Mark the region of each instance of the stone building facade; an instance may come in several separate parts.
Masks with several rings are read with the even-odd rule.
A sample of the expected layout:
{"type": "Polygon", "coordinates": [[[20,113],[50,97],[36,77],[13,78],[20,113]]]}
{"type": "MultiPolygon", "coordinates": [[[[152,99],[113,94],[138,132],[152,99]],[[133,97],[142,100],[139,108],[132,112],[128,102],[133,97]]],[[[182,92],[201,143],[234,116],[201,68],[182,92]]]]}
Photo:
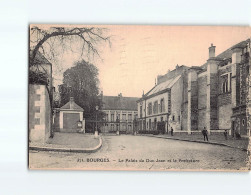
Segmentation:
{"type": "Polygon", "coordinates": [[[49,137],[51,137],[53,133],[51,128],[52,124],[52,110],[51,99],[53,95],[52,76],[52,65],[39,51],[36,55],[35,60],[36,65],[29,68],[30,72],[35,71],[38,73],[42,73],[46,75],[46,82],[44,83],[31,81],[29,80],[28,92],[29,94],[29,105],[28,109],[29,115],[29,141],[34,142],[44,143],[48,141],[49,137]]]}
{"type": "Polygon", "coordinates": [[[133,131],[133,127],[134,123],[133,122],[137,117],[137,105],[136,101],[140,98],[132,97],[123,97],[121,93],[117,96],[102,96],[102,100],[103,104],[101,111],[105,113],[104,124],[101,128],[102,133],[103,132],[114,132],[118,130],[121,132],[125,132],[129,133],[133,131]]]}
{"type": "Polygon", "coordinates": [[[194,131],[201,131],[205,126],[209,133],[213,131],[229,130],[232,135],[238,133],[244,136],[250,135],[249,120],[249,108],[248,110],[250,91],[250,81],[249,77],[250,65],[250,38],[233,46],[215,57],[215,46],[211,45],[209,48],[209,57],[206,63],[200,66],[194,66],[190,67],[184,66],[177,66],[175,70],[171,71],[164,75],[158,76],[156,85],[138,101],[138,109],[139,121],[141,125],[141,129],[152,130],[157,130],[156,123],[164,121],[166,133],[171,126],[176,131],[187,131],[189,134],[194,131]],[[164,109],[162,109],[162,102],[164,102],[164,109]]]}
{"type": "Polygon", "coordinates": [[[53,123],[54,127],[54,131],[62,132],[66,132],[70,133],[75,132],[80,132],[82,128],[83,118],[84,109],[82,108],[74,102],[74,98],[72,97],[71,96],[69,101],[70,102],[68,102],[60,108],[54,109],[53,123]],[[79,123],[81,123],[81,126],[79,126],[79,123]]]}
{"type": "Polygon", "coordinates": [[[150,91],[145,94],[137,101],[138,107],[138,112],[139,130],[156,130],[160,128],[164,132],[168,132],[172,128],[176,130],[176,131],[182,129],[182,125],[181,120],[182,120],[181,111],[183,101],[183,87],[184,89],[183,75],[189,68],[185,66],[177,66],[175,70],[171,71],[163,76],[158,76],[157,83],[150,91]]]}

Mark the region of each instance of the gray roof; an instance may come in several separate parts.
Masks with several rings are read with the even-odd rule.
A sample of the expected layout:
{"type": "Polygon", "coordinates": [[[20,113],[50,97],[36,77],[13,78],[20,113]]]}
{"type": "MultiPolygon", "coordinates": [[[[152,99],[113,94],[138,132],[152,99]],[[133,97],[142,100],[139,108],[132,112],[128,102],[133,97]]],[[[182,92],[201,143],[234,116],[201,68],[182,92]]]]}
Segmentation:
{"type": "Polygon", "coordinates": [[[60,110],[64,110],[79,111],[84,111],[83,108],[82,108],[73,101],[71,103],[71,99],[70,101],[60,108],[60,110]]]}
{"type": "Polygon", "coordinates": [[[223,52],[216,57],[220,58],[224,58],[222,59],[227,58],[231,58],[232,56],[232,52],[231,50],[235,48],[242,48],[246,47],[247,43],[248,40],[244,40],[246,41],[242,41],[237,44],[236,44],[223,52]]]}
{"type": "Polygon", "coordinates": [[[181,75],[180,75],[176,77],[168,80],[157,85],[148,92],[147,93],[146,95],[145,93],[145,97],[150,96],[159,92],[163,91],[163,90],[172,88],[172,87],[181,77],[181,75]]]}
{"type": "MultiPolygon", "coordinates": [[[[225,59],[232,58],[232,49],[237,48],[242,48],[246,47],[247,44],[249,40],[250,39],[246,40],[245,40],[238,43],[229,48],[218,55],[215,57],[225,59]]],[[[203,69],[206,69],[207,62],[201,66],[203,69]]]]}
{"type": "Polygon", "coordinates": [[[137,105],[136,101],[140,98],[135,97],[131,97],[113,96],[104,96],[102,97],[103,105],[103,110],[132,110],[137,111],[137,105]]]}

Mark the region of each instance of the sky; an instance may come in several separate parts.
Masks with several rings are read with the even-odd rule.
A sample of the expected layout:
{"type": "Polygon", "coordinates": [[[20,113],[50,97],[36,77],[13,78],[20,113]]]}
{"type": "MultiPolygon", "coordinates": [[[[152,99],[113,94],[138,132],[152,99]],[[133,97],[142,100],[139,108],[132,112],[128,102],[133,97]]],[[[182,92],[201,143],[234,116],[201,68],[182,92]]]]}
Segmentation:
{"type": "MultiPolygon", "coordinates": [[[[90,61],[99,68],[100,89],[104,95],[109,95],[116,96],[121,92],[123,96],[130,97],[141,97],[143,92],[146,92],[152,88],[158,75],[166,74],[169,70],[173,70],[177,65],[195,66],[199,66],[205,63],[208,58],[208,47],[213,43],[216,47],[216,56],[238,42],[245,40],[251,37],[251,28],[243,26],[163,26],[123,25],[107,25],[102,27],[108,28],[108,32],[111,36],[111,47],[107,44],[101,45],[99,49],[101,58],[96,58],[90,61]]],[[[65,51],[58,62],[63,71],[72,66],[76,60],[81,60],[78,52],[65,51]]],[[[62,81],[62,73],[56,74],[58,70],[54,70],[55,83],[59,85],[62,81]]]]}

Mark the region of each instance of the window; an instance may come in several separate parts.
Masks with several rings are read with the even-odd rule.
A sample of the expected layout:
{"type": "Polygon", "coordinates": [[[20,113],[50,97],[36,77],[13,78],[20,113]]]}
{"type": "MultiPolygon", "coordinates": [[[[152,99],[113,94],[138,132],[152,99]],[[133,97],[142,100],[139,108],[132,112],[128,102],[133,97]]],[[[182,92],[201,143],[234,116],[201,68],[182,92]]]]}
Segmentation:
{"type": "Polygon", "coordinates": [[[149,103],[148,106],[148,115],[151,115],[152,113],[152,103],[149,103]]]}
{"type": "Polygon", "coordinates": [[[122,120],[125,121],[126,121],[126,114],[122,114],[122,120]]]}
{"type": "Polygon", "coordinates": [[[245,126],[245,119],[242,119],[242,125],[245,126]]]}
{"type": "Polygon", "coordinates": [[[132,114],[128,114],[128,120],[131,121],[132,119],[132,114]]]}
{"type": "Polygon", "coordinates": [[[151,120],[151,119],[149,119],[149,128],[151,131],[151,125],[152,127],[151,120]]]}
{"type": "Polygon", "coordinates": [[[175,115],[173,115],[172,118],[173,121],[175,121],[175,115]]]}
{"type": "Polygon", "coordinates": [[[156,114],[158,113],[158,101],[155,101],[154,104],[153,109],[153,113],[156,114]]]}
{"type": "Polygon", "coordinates": [[[106,114],[105,117],[105,121],[108,121],[108,114],[106,114]]]}
{"type": "Polygon", "coordinates": [[[142,106],[140,106],[140,118],[142,118],[142,106]]]}
{"type": "Polygon", "coordinates": [[[120,120],[120,114],[117,114],[117,115],[116,119],[120,120]]]}
{"type": "Polygon", "coordinates": [[[225,74],[221,76],[222,88],[222,93],[227,93],[231,91],[231,83],[232,85],[231,81],[232,73],[227,73],[229,74],[225,74]]]}
{"type": "Polygon", "coordinates": [[[178,117],[178,121],[180,122],[180,114],[178,117]]]}
{"type": "Polygon", "coordinates": [[[160,112],[162,112],[160,113],[165,112],[164,101],[164,99],[161,99],[160,104],[160,112]]]}
{"type": "Polygon", "coordinates": [[[111,114],[111,120],[113,123],[114,119],[114,114],[111,114]]]}
{"type": "Polygon", "coordinates": [[[154,124],[153,129],[156,130],[157,128],[157,118],[154,119],[154,124]]]}
{"type": "Polygon", "coordinates": [[[224,79],[222,85],[222,92],[224,93],[228,92],[228,83],[227,79],[224,79]]]}

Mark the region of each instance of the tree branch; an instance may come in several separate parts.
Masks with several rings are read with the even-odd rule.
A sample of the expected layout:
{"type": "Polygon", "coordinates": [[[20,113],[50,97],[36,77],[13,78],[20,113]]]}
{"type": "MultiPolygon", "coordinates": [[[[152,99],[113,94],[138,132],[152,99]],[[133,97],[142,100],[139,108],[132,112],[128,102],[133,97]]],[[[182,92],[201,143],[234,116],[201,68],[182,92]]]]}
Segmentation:
{"type": "MultiPolygon", "coordinates": [[[[75,28],[67,30],[65,28],[61,27],[55,27],[51,28],[56,30],[52,32],[47,32],[37,27],[32,27],[34,28],[31,28],[33,34],[35,30],[36,31],[44,36],[43,37],[43,38],[39,40],[37,44],[30,55],[29,64],[29,66],[34,66],[35,64],[35,58],[38,51],[47,40],[53,37],[58,37],[62,43],[65,37],[76,36],[80,37],[84,42],[83,45],[86,43],[87,43],[88,47],[88,53],[90,53],[90,50],[95,54],[99,56],[100,57],[98,50],[94,47],[93,43],[96,44],[97,39],[96,41],[95,37],[103,41],[109,41],[109,38],[111,37],[104,37],[101,35],[93,31],[96,30],[94,29],[101,30],[103,29],[93,28],[75,28]],[[90,41],[85,38],[84,35],[87,34],[88,34],[90,41]],[[94,37],[90,36],[93,35],[94,37]]],[[[82,54],[83,52],[84,46],[83,46],[82,50],[82,54]]]]}

